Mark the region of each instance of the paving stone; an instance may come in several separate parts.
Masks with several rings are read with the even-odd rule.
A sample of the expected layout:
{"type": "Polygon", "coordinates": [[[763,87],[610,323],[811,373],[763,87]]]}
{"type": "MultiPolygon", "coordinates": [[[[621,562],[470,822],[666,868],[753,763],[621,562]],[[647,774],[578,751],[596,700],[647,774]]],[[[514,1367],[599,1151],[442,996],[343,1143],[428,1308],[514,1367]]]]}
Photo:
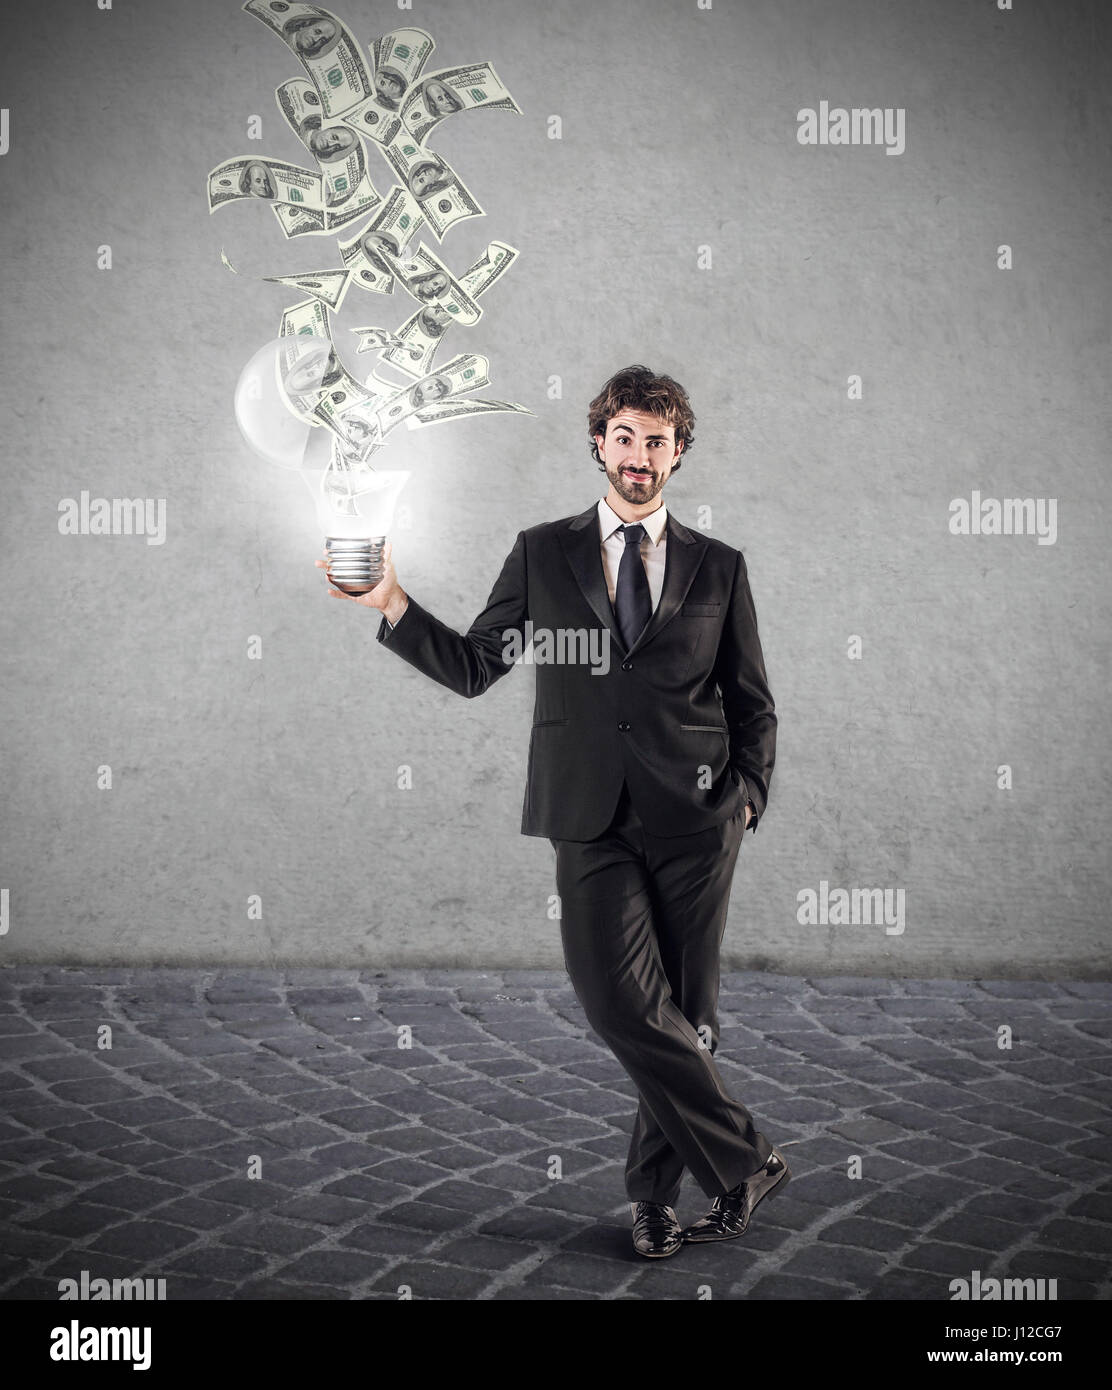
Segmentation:
{"type": "Polygon", "coordinates": [[[372,1176],[356,1173],[336,1180],[325,1185],[322,1191],[326,1194],[332,1194],[356,1199],[376,1208],[393,1205],[400,1201],[407,1194],[407,1187],[400,1183],[384,1181],[372,1176]]]}
{"type": "Polygon", "coordinates": [[[888,1223],[865,1217],[851,1217],[830,1224],[820,1232],[819,1237],[821,1241],[873,1251],[892,1252],[906,1244],[908,1237],[904,1230],[888,1223]]]}
{"type": "Polygon", "coordinates": [[[638,1258],[629,1244],[628,1258],[618,1261],[580,1253],[559,1253],[545,1260],[526,1275],[522,1281],[525,1286],[540,1283],[566,1287],[598,1295],[612,1292],[625,1283],[636,1269],[631,1263],[638,1258]]]}
{"type": "Polygon", "coordinates": [[[469,1271],[454,1265],[439,1265],[426,1261],[412,1261],[398,1264],[380,1277],[371,1287],[381,1291],[395,1293],[402,1286],[408,1287],[414,1300],[434,1299],[455,1300],[472,1299],[480,1295],[490,1281],[487,1271],[469,1271]]]}
{"type": "Polygon", "coordinates": [[[318,1242],[321,1233],[313,1227],[284,1220],[252,1214],[239,1218],[226,1228],[221,1237],[223,1243],[230,1246],[240,1246],[265,1252],[269,1255],[287,1255],[297,1253],[318,1242]]]}
{"type": "Polygon", "coordinates": [[[341,1225],[361,1218],[366,1215],[365,1203],[330,1194],[303,1194],[284,1201],[274,1208],[274,1214],[280,1218],[328,1226],[341,1225]]]}
{"type": "Polygon", "coordinates": [[[386,1264],[385,1260],[361,1251],[323,1249],[309,1252],[296,1258],[277,1273],[284,1282],[299,1283],[304,1282],[335,1286],[348,1286],[360,1284],[379,1274],[386,1264]]]}
{"type": "Polygon", "coordinates": [[[754,1300],[828,1300],[851,1296],[853,1292],[829,1281],[821,1281],[799,1275],[773,1274],[763,1278],[748,1292],[747,1297],[754,1300]]]}
{"type": "Polygon", "coordinates": [[[1060,1248],[1074,1252],[1102,1254],[1106,1257],[1112,1254],[1112,1226],[1095,1222],[1060,1219],[1049,1222],[1039,1230],[1039,1244],[1055,1249],[1060,1248]]]}
{"type": "Polygon", "coordinates": [[[831,1246],[817,1243],[791,1256],[782,1268],[786,1274],[826,1279],[856,1292],[874,1286],[886,1262],[886,1256],[875,1252],[844,1246],[831,1246]]]}
{"type": "Polygon", "coordinates": [[[91,1202],[131,1212],[141,1212],[177,1196],[178,1189],[170,1184],[143,1177],[129,1175],[110,1179],[87,1188],[85,1194],[91,1202]]]}
{"type": "Polygon", "coordinates": [[[379,1215],[381,1220],[395,1224],[431,1232],[444,1232],[461,1228],[468,1224],[467,1215],[456,1210],[422,1201],[411,1201],[397,1204],[381,1211],[379,1215]]]}
{"type": "Polygon", "coordinates": [[[196,1237],[194,1232],[153,1219],[125,1222],[99,1234],[89,1245],[91,1251],[102,1251],[134,1258],[137,1264],[164,1258],[173,1252],[193,1243],[196,1237]]]}
{"type": "MultiPolygon", "coordinates": [[[[125,1219],[125,1214],[117,1209],[95,1204],[79,1199],[36,1216],[28,1217],[23,1224],[32,1229],[58,1234],[74,1240],[111,1227],[125,1219]]],[[[5,1236],[5,1245],[10,1249],[12,1244],[5,1236]]]]}

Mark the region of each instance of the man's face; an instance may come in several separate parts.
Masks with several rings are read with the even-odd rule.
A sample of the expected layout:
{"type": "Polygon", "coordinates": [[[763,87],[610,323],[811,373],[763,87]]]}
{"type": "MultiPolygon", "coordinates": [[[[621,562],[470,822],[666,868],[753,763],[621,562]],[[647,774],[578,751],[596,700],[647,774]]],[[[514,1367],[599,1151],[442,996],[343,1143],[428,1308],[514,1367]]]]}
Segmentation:
{"type": "Polygon", "coordinates": [[[269,173],[265,165],[255,163],[250,166],[248,173],[248,185],[253,195],[264,198],[272,198],[274,193],[270,182],[269,173]]]}
{"type": "Polygon", "coordinates": [[[396,100],[401,97],[405,90],[404,83],[395,75],[386,69],[376,74],[374,81],[375,87],[379,95],[389,100],[396,100]]]}
{"type": "Polygon", "coordinates": [[[428,83],[424,91],[424,98],[429,110],[433,113],[441,116],[452,113],[457,109],[457,103],[454,95],[442,82],[433,81],[428,83]]]}
{"type": "Polygon", "coordinates": [[[384,234],[371,232],[365,235],[361,243],[361,247],[365,256],[376,266],[385,271],[389,272],[389,267],[381,255],[381,251],[385,250],[395,257],[400,256],[400,249],[395,241],[384,234]]]}
{"type": "Polygon", "coordinates": [[[442,170],[437,166],[430,164],[423,164],[410,175],[410,188],[415,197],[420,198],[426,193],[431,185],[441,176],[442,170]]]}
{"type": "Polygon", "coordinates": [[[426,280],[422,282],[418,289],[418,293],[424,298],[430,299],[438,296],[448,290],[450,283],[447,275],[442,272],[437,271],[428,276],[426,280]]]}
{"type": "Polygon", "coordinates": [[[315,153],[325,156],[336,154],[345,151],[350,148],[355,139],[354,132],[335,127],[331,127],[317,132],[310,136],[309,144],[315,153]]]}
{"type": "Polygon", "coordinates": [[[607,422],[606,436],[596,436],[598,451],[612,488],[625,501],[638,505],[652,501],[661,491],[680,455],[681,446],[676,444],[674,427],[648,412],[624,409],[607,422]]]}
{"type": "Polygon", "coordinates": [[[311,53],[323,47],[335,36],[336,30],[335,25],[329,20],[322,20],[304,27],[297,31],[295,37],[295,45],[299,51],[306,51],[311,53]]]}

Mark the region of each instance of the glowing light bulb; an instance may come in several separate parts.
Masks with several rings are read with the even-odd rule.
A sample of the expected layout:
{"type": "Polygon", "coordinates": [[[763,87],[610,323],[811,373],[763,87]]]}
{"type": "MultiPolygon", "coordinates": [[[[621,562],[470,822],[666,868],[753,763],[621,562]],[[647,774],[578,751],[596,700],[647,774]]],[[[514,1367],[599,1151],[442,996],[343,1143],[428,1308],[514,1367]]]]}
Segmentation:
{"type": "Polygon", "coordinates": [[[272,340],[255,353],[241,373],[235,392],[235,416],[243,438],[255,453],[269,462],[300,473],[311,493],[329,561],[328,576],[333,585],[347,593],[362,594],[377,586],[384,574],[384,549],[400,493],[410,475],[407,471],[373,469],[369,459],[377,450],[378,428],[372,417],[334,413],[332,428],[315,411],[341,371],[331,341],[311,334],[291,335],[272,340]]]}

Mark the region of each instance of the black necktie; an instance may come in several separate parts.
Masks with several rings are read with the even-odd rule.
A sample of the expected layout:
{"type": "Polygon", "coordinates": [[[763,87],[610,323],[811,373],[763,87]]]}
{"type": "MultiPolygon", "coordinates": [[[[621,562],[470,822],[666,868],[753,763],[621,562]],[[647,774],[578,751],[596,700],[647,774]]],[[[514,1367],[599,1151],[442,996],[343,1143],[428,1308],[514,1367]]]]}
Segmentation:
{"type": "Polygon", "coordinates": [[[626,651],[630,650],[649,620],[652,610],[651,597],[648,582],[640,552],[640,541],[646,533],[644,526],[638,523],[618,528],[624,534],[625,548],[619,564],[615,598],[615,612],[626,651]]]}

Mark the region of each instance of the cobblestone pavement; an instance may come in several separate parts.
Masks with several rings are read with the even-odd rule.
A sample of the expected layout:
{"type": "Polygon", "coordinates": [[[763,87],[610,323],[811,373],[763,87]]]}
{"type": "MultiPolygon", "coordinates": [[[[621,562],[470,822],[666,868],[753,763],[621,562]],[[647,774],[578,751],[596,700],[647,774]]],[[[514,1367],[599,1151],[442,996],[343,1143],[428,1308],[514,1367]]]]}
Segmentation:
{"type": "MultiPolygon", "coordinates": [[[[632,1085],[587,1025],[564,975],[540,971],[150,970],[10,967],[0,971],[0,1297],[57,1300],[61,1278],[165,1278],[168,1299],[396,1299],[405,1285],[420,1299],[694,1299],[947,1300],[953,1278],[1056,1278],[1058,1299],[1109,1299],[1112,1246],[1112,984],[803,979],[747,973],[723,977],[719,1064],[731,1089],[790,1160],[794,1181],[760,1207],[745,1238],[651,1262],[634,1255],[621,1173],[635,1103],[632,1085]]],[[[682,1221],[703,1214],[708,1200],[689,1184],[678,1209],[682,1221]]]]}

